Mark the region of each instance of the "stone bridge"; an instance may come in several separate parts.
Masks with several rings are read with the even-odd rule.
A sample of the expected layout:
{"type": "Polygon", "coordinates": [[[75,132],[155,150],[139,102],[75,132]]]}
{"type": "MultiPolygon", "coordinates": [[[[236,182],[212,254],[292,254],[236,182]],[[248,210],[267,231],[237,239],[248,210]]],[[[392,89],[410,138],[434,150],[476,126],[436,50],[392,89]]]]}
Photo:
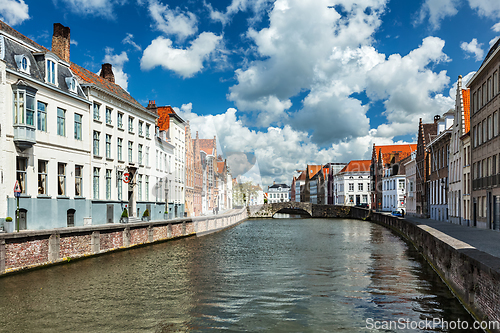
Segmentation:
{"type": "Polygon", "coordinates": [[[356,207],[328,205],[322,205],[310,203],[298,202],[284,202],[282,203],[276,203],[260,205],[250,206],[247,207],[248,211],[248,216],[251,218],[272,218],[275,214],[279,213],[295,215],[302,215],[306,217],[329,218],[356,218],[365,219],[368,217],[370,210],[356,207]]]}

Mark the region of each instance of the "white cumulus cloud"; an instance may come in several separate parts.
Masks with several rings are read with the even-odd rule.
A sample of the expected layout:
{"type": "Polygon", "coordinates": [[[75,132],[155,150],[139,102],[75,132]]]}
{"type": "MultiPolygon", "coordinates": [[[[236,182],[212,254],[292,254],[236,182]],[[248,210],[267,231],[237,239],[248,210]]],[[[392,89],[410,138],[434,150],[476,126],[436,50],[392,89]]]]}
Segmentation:
{"type": "Polygon", "coordinates": [[[19,24],[26,20],[30,18],[29,13],[28,14],[29,9],[28,5],[22,0],[2,0],[0,3],[0,19],[4,21],[8,24],[12,26],[19,24]]]}
{"type": "Polygon", "coordinates": [[[429,22],[434,30],[439,29],[441,21],[447,17],[456,15],[458,12],[459,0],[425,0],[421,7],[418,19],[418,23],[422,23],[426,17],[429,17],[429,22]]]}
{"type": "Polygon", "coordinates": [[[127,33],[125,38],[122,41],[123,44],[127,44],[130,45],[136,49],[136,50],[141,51],[142,51],[142,49],[138,44],[134,42],[133,38],[134,38],[133,34],[129,33],[127,33]]]}
{"type": "Polygon", "coordinates": [[[467,53],[469,53],[473,54],[476,61],[481,61],[483,58],[484,54],[484,50],[481,48],[483,44],[478,42],[476,38],[473,38],[471,42],[470,43],[464,42],[462,42],[460,46],[462,50],[463,50],[467,53]]]}
{"type": "Polygon", "coordinates": [[[184,78],[188,78],[193,76],[204,68],[203,63],[214,53],[221,42],[222,37],[209,32],[202,32],[191,44],[187,49],[174,47],[171,40],[161,36],[155,39],[144,51],[141,60],[141,68],[144,70],[149,70],[157,66],[161,66],[163,68],[174,72],[184,78]]]}
{"type": "Polygon", "coordinates": [[[164,5],[155,0],[151,0],[149,4],[149,12],[155,22],[152,26],[156,29],[168,35],[177,36],[180,40],[184,40],[187,37],[194,35],[197,31],[197,18],[192,12],[183,12],[178,7],[174,10],[170,9],[168,5],[164,5]]]}
{"type": "Polygon", "coordinates": [[[469,4],[472,9],[477,10],[478,14],[483,16],[493,18],[500,18],[500,1],[492,0],[468,0],[469,4]]]}

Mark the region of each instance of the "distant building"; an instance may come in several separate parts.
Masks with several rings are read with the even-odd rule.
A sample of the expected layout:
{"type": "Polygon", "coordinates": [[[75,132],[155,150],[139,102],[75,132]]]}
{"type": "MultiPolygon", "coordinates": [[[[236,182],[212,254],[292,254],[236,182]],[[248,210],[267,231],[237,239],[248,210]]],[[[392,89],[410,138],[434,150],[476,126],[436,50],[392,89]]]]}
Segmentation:
{"type": "Polygon", "coordinates": [[[448,206],[448,189],[449,185],[448,178],[448,173],[450,146],[450,141],[452,130],[454,114],[454,110],[451,109],[439,120],[437,134],[427,146],[430,152],[431,160],[430,159],[431,171],[429,179],[429,213],[431,219],[442,221],[449,221],[448,206]]]}
{"type": "Polygon", "coordinates": [[[300,194],[301,188],[305,183],[306,175],[306,171],[304,170],[298,170],[296,171],[300,173],[298,177],[293,177],[290,195],[291,201],[296,202],[301,202],[300,194]]]}
{"type": "Polygon", "coordinates": [[[341,171],[334,176],[334,205],[341,205],[352,206],[362,204],[370,205],[370,168],[371,160],[355,160],[349,162],[341,171]]]}
{"type": "Polygon", "coordinates": [[[416,151],[412,152],[408,161],[404,165],[405,169],[406,181],[406,208],[405,213],[411,216],[416,215],[416,176],[417,172],[416,165],[416,151]]]}
{"type": "Polygon", "coordinates": [[[472,224],[476,227],[500,230],[500,159],[499,111],[500,107],[499,82],[500,44],[499,39],[490,49],[479,69],[467,84],[471,95],[471,127],[472,155],[471,159],[472,171],[472,224]]]}
{"type": "Polygon", "coordinates": [[[423,124],[421,118],[419,122],[417,142],[416,169],[416,215],[420,217],[429,217],[428,200],[430,193],[428,181],[430,176],[430,153],[428,145],[437,133],[437,124],[441,116],[434,116],[434,123],[429,123],[423,124]]]}
{"type": "Polygon", "coordinates": [[[268,198],[268,203],[290,202],[290,186],[289,186],[285,184],[276,184],[274,181],[272,186],[268,186],[268,192],[267,190],[268,198]]]}

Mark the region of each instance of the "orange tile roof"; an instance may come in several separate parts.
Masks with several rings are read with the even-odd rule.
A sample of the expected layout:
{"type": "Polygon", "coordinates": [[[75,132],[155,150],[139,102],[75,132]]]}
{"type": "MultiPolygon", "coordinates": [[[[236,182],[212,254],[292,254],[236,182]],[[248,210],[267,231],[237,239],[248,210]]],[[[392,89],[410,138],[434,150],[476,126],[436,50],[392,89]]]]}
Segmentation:
{"type": "Polygon", "coordinates": [[[328,177],[329,172],[329,168],[323,168],[323,171],[324,179],[327,179],[328,177]]]}
{"type": "Polygon", "coordinates": [[[306,168],[307,173],[307,177],[310,179],[311,178],[315,175],[322,169],[322,165],[307,165],[307,170],[306,168]]]}
{"type": "Polygon", "coordinates": [[[404,144],[402,145],[390,145],[376,146],[375,145],[377,160],[379,156],[379,152],[381,149],[383,164],[389,164],[394,156],[399,152],[399,160],[403,159],[417,149],[417,144],[404,144]]]}
{"type": "Polygon", "coordinates": [[[217,164],[218,173],[222,173],[224,169],[225,162],[223,161],[218,161],[217,164]]]}
{"type": "Polygon", "coordinates": [[[199,139],[199,145],[200,149],[209,155],[212,155],[214,152],[214,140],[212,139],[199,139]]]}
{"type": "Polygon", "coordinates": [[[302,181],[306,179],[306,175],[307,175],[305,171],[300,172],[302,173],[297,177],[297,180],[301,180],[302,181]]]}
{"type": "Polygon", "coordinates": [[[341,173],[346,172],[369,172],[370,170],[371,160],[355,160],[351,161],[340,171],[341,173]]]}
{"type": "Polygon", "coordinates": [[[468,89],[462,89],[463,105],[464,110],[465,126],[465,133],[469,132],[470,130],[470,90],[468,89]]]}

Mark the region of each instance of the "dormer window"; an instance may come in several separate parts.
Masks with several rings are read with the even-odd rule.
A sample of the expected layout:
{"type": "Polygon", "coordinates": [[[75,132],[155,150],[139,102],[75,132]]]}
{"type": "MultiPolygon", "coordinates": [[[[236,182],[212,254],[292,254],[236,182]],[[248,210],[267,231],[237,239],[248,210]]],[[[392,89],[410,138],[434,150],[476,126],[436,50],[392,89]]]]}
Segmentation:
{"type": "Polygon", "coordinates": [[[30,61],[27,57],[27,56],[23,54],[24,55],[14,55],[18,70],[27,74],[30,74],[30,61]]]}
{"type": "Polygon", "coordinates": [[[56,76],[56,69],[55,62],[51,61],[52,60],[47,60],[47,82],[53,84],[57,83],[56,82],[55,78],[56,76]]]}
{"type": "Polygon", "coordinates": [[[76,93],[77,91],[77,82],[75,78],[73,77],[66,77],[65,80],[69,91],[76,93]]]}

